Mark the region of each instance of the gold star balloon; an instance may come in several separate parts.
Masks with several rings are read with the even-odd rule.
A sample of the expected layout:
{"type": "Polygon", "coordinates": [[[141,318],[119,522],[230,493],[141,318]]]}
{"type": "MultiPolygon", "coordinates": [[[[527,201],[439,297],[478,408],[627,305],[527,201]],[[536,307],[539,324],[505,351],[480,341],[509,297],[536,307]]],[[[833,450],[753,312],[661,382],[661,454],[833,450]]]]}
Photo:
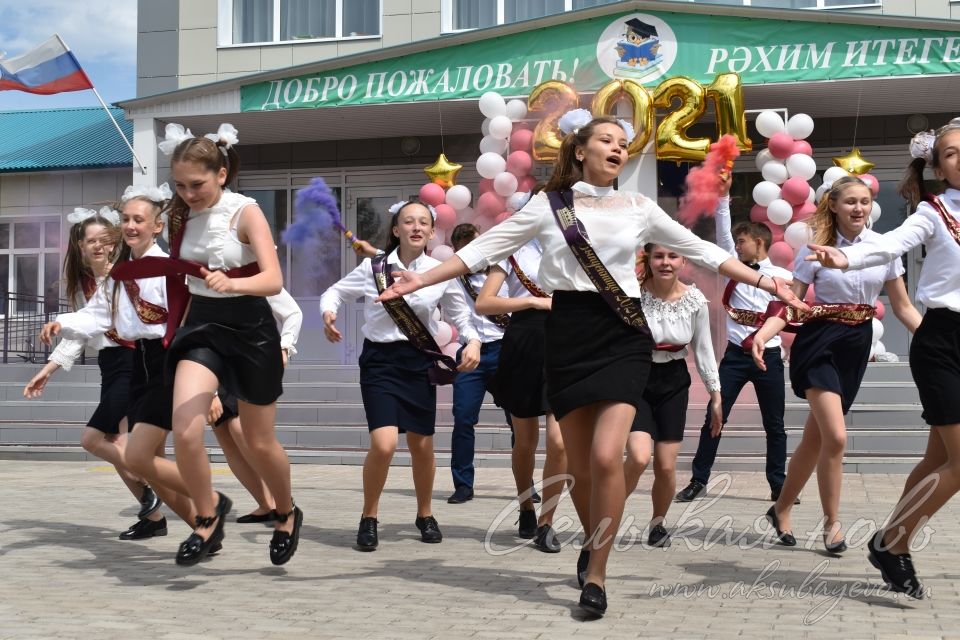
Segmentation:
{"type": "Polygon", "coordinates": [[[853,175],[861,175],[869,173],[870,170],[875,167],[875,164],[866,160],[861,156],[859,148],[854,147],[850,153],[844,156],[833,157],[832,159],[835,165],[843,169],[853,175]]]}
{"type": "Polygon", "coordinates": [[[432,182],[439,185],[445,189],[448,189],[456,184],[455,181],[458,174],[462,170],[462,165],[450,162],[442,152],[435,163],[424,168],[424,172],[432,182]]]}

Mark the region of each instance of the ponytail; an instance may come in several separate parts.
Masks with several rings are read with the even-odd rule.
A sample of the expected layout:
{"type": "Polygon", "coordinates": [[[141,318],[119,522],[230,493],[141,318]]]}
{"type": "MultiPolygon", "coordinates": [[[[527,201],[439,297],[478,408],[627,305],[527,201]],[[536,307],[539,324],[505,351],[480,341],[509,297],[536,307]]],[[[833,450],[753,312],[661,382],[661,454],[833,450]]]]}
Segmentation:
{"type": "Polygon", "coordinates": [[[914,158],[907,167],[903,178],[898,186],[898,193],[907,201],[910,213],[915,211],[920,202],[928,198],[930,194],[926,187],[924,179],[924,170],[926,163],[925,158],[914,158]]]}

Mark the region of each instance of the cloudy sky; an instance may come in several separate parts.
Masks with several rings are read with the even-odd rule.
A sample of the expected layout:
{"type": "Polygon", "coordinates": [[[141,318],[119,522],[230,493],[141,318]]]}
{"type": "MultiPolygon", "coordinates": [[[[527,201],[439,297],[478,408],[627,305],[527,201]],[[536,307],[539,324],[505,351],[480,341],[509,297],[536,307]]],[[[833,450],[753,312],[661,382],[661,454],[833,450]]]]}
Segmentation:
{"type": "MultiPolygon", "coordinates": [[[[82,66],[107,103],[134,97],[136,92],[136,0],[0,0],[0,52],[10,57],[18,55],[39,44],[55,33],[59,33],[74,53],[82,66]]],[[[37,96],[17,91],[0,91],[0,110],[81,106],[93,106],[99,104],[91,91],[71,92],[48,96],[37,96]]]]}

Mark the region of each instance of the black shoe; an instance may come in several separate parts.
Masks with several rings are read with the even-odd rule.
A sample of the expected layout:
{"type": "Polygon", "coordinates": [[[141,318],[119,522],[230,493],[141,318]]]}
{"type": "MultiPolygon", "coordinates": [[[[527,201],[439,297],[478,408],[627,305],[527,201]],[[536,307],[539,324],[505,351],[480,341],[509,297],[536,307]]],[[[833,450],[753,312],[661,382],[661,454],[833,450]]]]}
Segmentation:
{"type": "Polygon", "coordinates": [[[237,517],[236,522],[241,524],[256,523],[271,523],[276,521],[276,514],[275,510],[271,510],[263,514],[252,513],[240,516],[237,517]]]}
{"type": "Polygon", "coordinates": [[[606,594],[604,589],[593,583],[587,583],[582,590],[579,602],[579,606],[587,612],[596,617],[603,617],[607,608],[606,594]]]}
{"type": "Polygon", "coordinates": [[[156,511],[163,503],[149,485],[144,485],[144,490],[140,500],[141,507],[137,515],[138,519],[143,520],[156,511]]]}
{"type": "Polygon", "coordinates": [[[838,556],[848,549],[847,545],[844,539],[831,544],[827,542],[827,533],[824,533],[824,545],[827,552],[833,555],[838,556]]]}
{"type": "Polygon", "coordinates": [[[297,550],[303,518],[303,512],[294,504],[292,511],[282,514],[275,512],[276,522],[284,523],[292,516],[294,520],[292,532],[289,533],[275,529],[270,544],[270,560],[275,565],[282,565],[289,561],[297,550]]]}
{"type": "Polygon", "coordinates": [[[535,537],[537,533],[537,518],[536,511],[532,509],[528,510],[521,509],[519,513],[518,528],[518,537],[526,539],[531,539],[535,537]]]}
{"type": "Polygon", "coordinates": [[[536,531],[536,535],[534,539],[534,546],[545,553],[556,553],[561,550],[561,546],[556,536],[555,532],[550,524],[546,524],[538,527],[536,531]]]}
{"type": "Polygon", "coordinates": [[[214,556],[222,550],[222,543],[217,543],[212,545],[207,555],[209,557],[214,556]]]}
{"type": "Polygon", "coordinates": [[[176,564],[183,566],[192,566],[196,564],[209,554],[214,547],[221,544],[224,537],[224,527],[225,517],[230,511],[232,507],[232,502],[227,496],[218,492],[219,498],[216,510],[216,515],[210,517],[196,516],[196,527],[208,527],[216,521],[216,526],[206,540],[194,532],[180,545],[176,557],[176,564]]]}
{"type": "Polygon", "coordinates": [[[893,591],[903,593],[916,599],[924,599],[924,590],[916,575],[910,554],[895,554],[888,550],[882,539],[883,531],[879,530],[868,542],[868,558],[871,564],[879,570],[884,581],[893,591]]]}
{"type": "Polygon", "coordinates": [[[415,524],[421,533],[421,540],[426,543],[440,543],[443,537],[437,521],[433,515],[423,517],[416,517],[415,524]]]}
{"type": "Polygon", "coordinates": [[[590,551],[585,548],[581,550],[577,563],[577,576],[579,587],[583,590],[590,556],[590,551]]]}
{"type": "Polygon", "coordinates": [[[119,534],[119,539],[124,540],[136,540],[168,535],[166,518],[162,518],[157,521],[145,520],[140,520],[134,524],[127,530],[119,534]]]}
{"type": "Polygon", "coordinates": [[[378,521],[375,517],[361,517],[356,542],[357,548],[361,551],[374,551],[378,545],[378,533],[377,529],[378,521]]]}
{"type": "Polygon", "coordinates": [[[648,546],[653,547],[667,548],[671,546],[671,542],[669,533],[662,524],[658,524],[652,527],[648,536],[648,546]]]}
{"type": "Polygon", "coordinates": [[[531,479],[531,494],[530,498],[533,503],[537,504],[541,503],[542,498],[535,488],[535,483],[531,479]]]}
{"type": "Polygon", "coordinates": [[[792,532],[785,532],[780,529],[778,519],[775,512],[775,509],[772,505],[765,515],[766,518],[774,528],[777,536],[777,543],[786,546],[796,546],[797,542],[792,532]]]}
{"type": "Polygon", "coordinates": [[[689,484],[683,489],[677,493],[674,500],[677,502],[690,502],[702,496],[705,492],[706,487],[705,484],[695,480],[691,480],[689,484]]]}
{"type": "MultiPolygon", "coordinates": [[[[770,501],[775,502],[779,499],[782,490],[782,486],[772,488],[770,501]]],[[[795,497],[793,504],[797,505],[801,504],[800,497],[795,497]]]]}
{"type": "Polygon", "coordinates": [[[448,498],[447,502],[450,504],[461,504],[473,499],[474,495],[473,488],[466,486],[460,486],[455,489],[453,494],[448,498]]]}

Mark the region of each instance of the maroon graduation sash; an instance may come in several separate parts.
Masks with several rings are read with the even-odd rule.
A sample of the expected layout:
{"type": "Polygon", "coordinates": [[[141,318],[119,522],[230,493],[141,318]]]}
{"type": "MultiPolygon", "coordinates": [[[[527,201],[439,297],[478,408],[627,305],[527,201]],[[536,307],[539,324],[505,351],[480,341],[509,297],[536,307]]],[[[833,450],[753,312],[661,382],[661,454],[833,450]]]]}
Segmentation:
{"type": "Polygon", "coordinates": [[[959,245],[960,243],[960,224],[948,211],[940,198],[936,196],[931,196],[927,200],[935,209],[943,221],[949,233],[959,245]]]}
{"type": "Polygon", "coordinates": [[[516,275],[521,284],[525,287],[530,294],[535,297],[545,298],[550,297],[537,284],[533,282],[521,268],[515,257],[511,255],[508,260],[516,275]]]}
{"type": "Polygon", "coordinates": [[[687,345],[681,345],[666,343],[659,343],[654,346],[654,351],[674,352],[678,352],[684,349],[687,345]]]}
{"type": "Polygon", "coordinates": [[[641,332],[649,333],[642,309],[638,302],[626,294],[602,262],[591,245],[585,229],[576,217],[573,207],[573,192],[571,190],[546,192],[555,219],[568,246],[576,259],[605,302],[609,305],[625,324],[641,332]]]}
{"type": "MultiPolygon", "coordinates": [[[[81,278],[82,291],[85,299],[88,303],[95,293],[97,285],[95,278],[85,273],[81,278]]],[[[120,346],[128,348],[135,348],[134,342],[121,338],[117,333],[115,329],[111,329],[104,334],[111,341],[120,346]]],[[[136,309],[136,302],[134,304],[136,309]]]]}
{"type": "MultiPolygon", "coordinates": [[[[442,352],[435,339],[407,302],[401,296],[394,299],[382,302],[384,309],[394,322],[398,328],[414,347],[433,360],[434,364],[428,370],[428,377],[432,385],[440,386],[452,383],[458,374],[456,361],[442,352]]],[[[377,290],[381,295],[393,282],[393,275],[386,270],[387,253],[380,253],[370,261],[377,290]]]]}
{"type": "MultiPolygon", "coordinates": [[[[488,320],[492,322],[500,328],[505,330],[509,324],[510,320],[510,314],[496,314],[494,315],[484,315],[488,320]]],[[[470,281],[468,276],[460,276],[458,279],[465,290],[475,304],[478,297],[478,293],[475,289],[470,281]]]]}

